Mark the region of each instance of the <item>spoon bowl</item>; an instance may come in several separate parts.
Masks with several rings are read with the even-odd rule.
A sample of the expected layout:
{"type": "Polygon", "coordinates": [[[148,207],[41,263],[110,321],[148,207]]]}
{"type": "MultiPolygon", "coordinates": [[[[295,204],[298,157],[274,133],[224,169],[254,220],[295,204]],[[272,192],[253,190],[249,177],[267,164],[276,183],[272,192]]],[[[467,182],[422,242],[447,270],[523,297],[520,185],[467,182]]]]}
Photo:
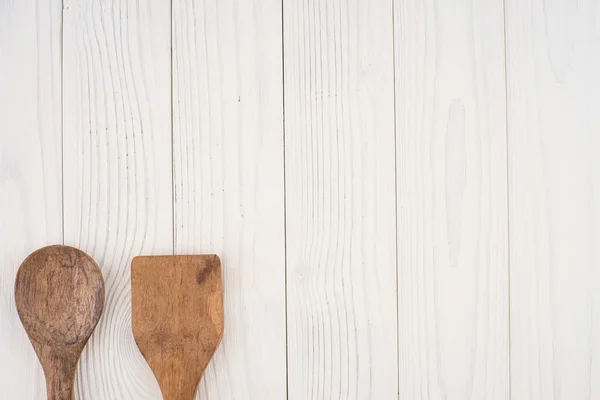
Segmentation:
{"type": "Polygon", "coordinates": [[[47,385],[48,399],[55,400],[71,400],[77,363],[85,345],[97,325],[103,310],[105,296],[104,283],[101,272],[94,260],[82,251],[68,246],[55,245],[40,249],[31,254],[21,265],[17,274],[15,285],[15,300],[18,314],[44,370],[47,385]]]}

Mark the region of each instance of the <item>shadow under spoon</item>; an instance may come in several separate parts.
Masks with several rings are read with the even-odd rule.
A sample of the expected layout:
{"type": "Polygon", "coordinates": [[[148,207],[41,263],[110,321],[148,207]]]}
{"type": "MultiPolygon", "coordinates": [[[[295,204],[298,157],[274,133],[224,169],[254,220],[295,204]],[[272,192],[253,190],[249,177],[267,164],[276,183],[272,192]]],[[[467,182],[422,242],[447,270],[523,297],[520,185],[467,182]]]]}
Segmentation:
{"type": "Polygon", "coordinates": [[[39,249],[26,258],[18,270],[15,285],[15,298],[18,314],[44,370],[46,380],[48,400],[72,400],[76,367],[82,351],[95,328],[103,311],[105,295],[104,282],[100,269],[92,258],[82,251],[68,246],[55,245],[39,249]]]}

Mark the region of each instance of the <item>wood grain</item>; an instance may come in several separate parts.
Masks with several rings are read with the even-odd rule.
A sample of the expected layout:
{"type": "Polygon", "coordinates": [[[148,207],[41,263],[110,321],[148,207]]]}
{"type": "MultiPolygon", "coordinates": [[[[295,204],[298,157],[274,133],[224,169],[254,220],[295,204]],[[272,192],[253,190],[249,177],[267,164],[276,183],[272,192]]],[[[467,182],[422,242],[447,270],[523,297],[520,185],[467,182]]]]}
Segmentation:
{"type": "Polygon", "coordinates": [[[281,34],[281,2],[277,0],[209,0],[205,1],[173,0],[173,86],[175,246],[177,254],[217,253],[222,256],[223,266],[225,321],[226,328],[223,339],[200,384],[198,399],[251,399],[278,400],[286,397],[285,284],[282,95],[281,34]]]}
{"type": "Polygon", "coordinates": [[[130,261],[136,255],[169,254],[173,252],[172,211],[170,3],[158,0],[140,2],[131,0],[105,1],[64,0],[64,167],[65,241],[86,251],[97,260],[105,275],[107,296],[104,316],[83,354],[77,376],[77,396],[83,399],[160,399],[160,390],[150,369],[137,349],[131,332],[130,279],[130,261]]]}
{"type": "Polygon", "coordinates": [[[511,273],[511,363],[512,400],[558,399],[600,399],[600,367],[597,361],[600,356],[600,273],[598,267],[600,260],[600,207],[598,189],[600,185],[600,112],[600,9],[596,1],[519,1],[507,0],[506,6],[509,166],[511,273]]]}
{"type": "Polygon", "coordinates": [[[175,0],[171,2],[122,0],[6,1],[0,1],[0,280],[0,394],[12,399],[45,399],[43,373],[15,311],[11,289],[19,262],[35,248],[63,241],[63,222],[66,242],[90,253],[105,271],[107,298],[105,315],[82,356],[76,386],[77,398],[119,399],[160,398],[160,388],[131,338],[129,262],[137,254],[222,253],[226,333],[196,395],[203,399],[284,399],[288,379],[290,399],[342,398],[465,399],[575,399],[600,397],[598,276],[596,190],[598,179],[599,78],[598,7],[594,0],[505,0],[497,0],[438,2],[430,0],[247,0],[175,0]],[[510,208],[511,317],[508,321],[508,244],[507,179],[510,208]],[[285,154],[283,136],[283,70],[285,74],[285,154]],[[509,325],[512,348],[509,380],[509,325]]]}
{"type": "Polygon", "coordinates": [[[19,268],[15,282],[15,303],[20,318],[44,370],[49,400],[73,400],[76,367],[80,356],[99,320],[104,306],[105,292],[102,274],[94,260],[82,251],[68,246],[54,245],[38,249],[26,258],[19,268]]]}
{"type": "Polygon", "coordinates": [[[283,4],[284,30],[287,238],[288,363],[289,399],[391,399],[397,397],[395,218],[392,10],[390,1],[321,1],[285,0],[283,4]]]}
{"type": "Polygon", "coordinates": [[[43,371],[15,310],[13,286],[18,267],[24,258],[35,249],[49,244],[62,242],[61,114],[61,0],[0,1],[0,243],[0,326],[0,377],[1,397],[9,399],[46,399],[46,393],[43,371]]]}
{"type": "Polygon", "coordinates": [[[395,28],[398,218],[399,388],[400,399],[507,399],[509,395],[507,195],[506,190],[506,138],[503,31],[503,6],[500,0],[442,2],[397,0],[394,14],[395,28]]]}
{"type": "Polygon", "coordinates": [[[222,272],[220,258],[215,255],[195,255],[193,256],[163,256],[137,257],[133,259],[131,268],[132,290],[132,316],[133,332],[137,345],[156,376],[165,400],[192,400],[195,396],[198,384],[222,337],[224,328],[222,272]]]}

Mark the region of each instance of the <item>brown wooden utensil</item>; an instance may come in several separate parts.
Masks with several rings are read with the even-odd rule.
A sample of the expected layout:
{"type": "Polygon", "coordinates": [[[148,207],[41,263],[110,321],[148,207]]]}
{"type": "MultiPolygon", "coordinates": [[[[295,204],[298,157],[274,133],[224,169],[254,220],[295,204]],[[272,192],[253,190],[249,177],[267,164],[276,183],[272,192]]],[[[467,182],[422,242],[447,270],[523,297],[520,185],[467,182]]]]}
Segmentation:
{"type": "Polygon", "coordinates": [[[133,332],[137,345],[156,377],[165,400],[192,400],[205,369],[217,348],[223,335],[224,323],[221,266],[220,259],[215,255],[192,255],[190,256],[146,256],[134,258],[132,262],[132,316],[133,332]]]}
{"type": "Polygon", "coordinates": [[[80,250],[66,246],[55,245],[39,249],[26,258],[18,270],[15,285],[15,297],[18,314],[42,365],[46,379],[48,400],[72,400],[75,374],[78,360],[84,347],[97,324],[103,310],[105,295],[103,278],[100,270],[92,258],[80,250]]]}

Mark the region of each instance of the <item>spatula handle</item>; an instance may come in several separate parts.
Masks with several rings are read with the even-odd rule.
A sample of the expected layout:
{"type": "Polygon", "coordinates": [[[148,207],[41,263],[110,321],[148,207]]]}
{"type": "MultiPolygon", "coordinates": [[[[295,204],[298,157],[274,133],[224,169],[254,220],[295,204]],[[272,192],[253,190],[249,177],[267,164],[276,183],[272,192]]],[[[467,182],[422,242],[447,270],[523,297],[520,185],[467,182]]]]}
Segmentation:
{"type": "Polygon", "coordinates": [[[168,377],[162,376],[159,380],[159,384],[164,400],[194,400],[196,394],[198,382],[179,368],[175,367],[169,372],[171,372],[168,377]]]}
{"type": "Polygon", "coordinates": [[[185,394],[174,395],[164,396],[163,399],[166,400],[194,400],[195,398],[195,392],[194,392],[191,394],[187,393],[185,394]]]}

